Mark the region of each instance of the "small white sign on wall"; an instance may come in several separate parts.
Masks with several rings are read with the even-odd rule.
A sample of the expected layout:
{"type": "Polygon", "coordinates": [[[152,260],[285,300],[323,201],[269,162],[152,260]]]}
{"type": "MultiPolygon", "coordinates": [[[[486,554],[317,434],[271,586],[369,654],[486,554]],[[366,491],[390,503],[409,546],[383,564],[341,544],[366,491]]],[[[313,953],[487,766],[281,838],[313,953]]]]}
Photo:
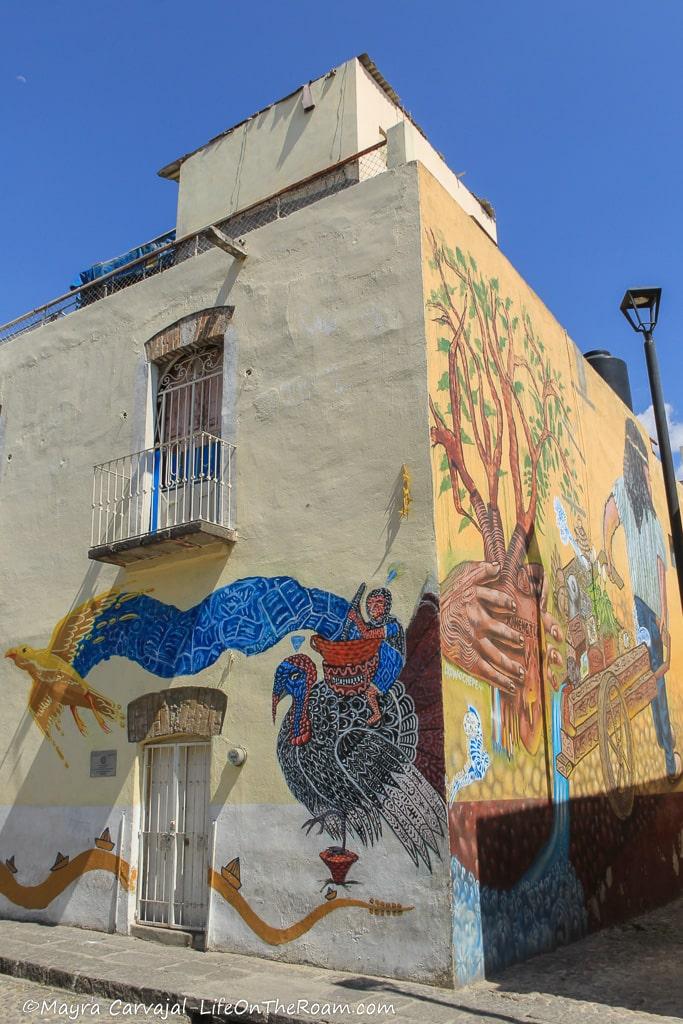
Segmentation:
{"type": "Polygon", "coordinates": [[[92,751],[90,757],[90,778],[112,777],[116,776],[117,760],[117,750],[100,750],[98,751],[92,751]]]}

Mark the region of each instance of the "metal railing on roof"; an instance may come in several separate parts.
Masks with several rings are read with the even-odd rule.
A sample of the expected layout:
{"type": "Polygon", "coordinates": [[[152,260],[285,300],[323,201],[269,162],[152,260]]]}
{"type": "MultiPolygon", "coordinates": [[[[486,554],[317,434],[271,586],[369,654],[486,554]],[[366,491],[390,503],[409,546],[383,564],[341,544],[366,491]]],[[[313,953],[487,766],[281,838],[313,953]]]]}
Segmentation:
{"type": "MultiPolygon", "coordinates": [[[[0,326],[0,343],[57,320],[97,301],[167,270],[214,247],[214,243],[206,236],[209,226],[161,246],[152,253],[141,256],[88,283],[72,288],[67,292],[0,326]]],[[[283,218],[313,203],[386,171],[386,139],[338,162],[230,216],[216,225],[227,235],[238,238],[275,220],[283,218]]]]}

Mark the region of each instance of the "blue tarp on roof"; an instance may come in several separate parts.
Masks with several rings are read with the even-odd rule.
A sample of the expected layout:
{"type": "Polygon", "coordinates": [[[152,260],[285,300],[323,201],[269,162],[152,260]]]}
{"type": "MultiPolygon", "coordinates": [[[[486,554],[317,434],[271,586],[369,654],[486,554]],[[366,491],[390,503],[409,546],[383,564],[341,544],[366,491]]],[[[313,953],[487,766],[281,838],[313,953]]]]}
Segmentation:
{"type": "MultiPolygon", "coordinates": [[[[175,230],[171,230],[165,234],[141,246],[134,248],[119,256],[95,264],[80,273],[78,280],[70,286],[75,289],[98,279],[115,270],[119,267],[123,267],[142,256],[150,255],[151,259],[132,268],[128,271],[122,271],[121,277],[134,279],[145,275],[154,265],[155,259],[161,265],[153,269],[161,269],[165,262],[172,263],[174,255],[173,249],[154,258],[154,253],[160,248],[175,240],[175,230]]],[[[110,280],[119,281],[119,274],[110,280]]]]}

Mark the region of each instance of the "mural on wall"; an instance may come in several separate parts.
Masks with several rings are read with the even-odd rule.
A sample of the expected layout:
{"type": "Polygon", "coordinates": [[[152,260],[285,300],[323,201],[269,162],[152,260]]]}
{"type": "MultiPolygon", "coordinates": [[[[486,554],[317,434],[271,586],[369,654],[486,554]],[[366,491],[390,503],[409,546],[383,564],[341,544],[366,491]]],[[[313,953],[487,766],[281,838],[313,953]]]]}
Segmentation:
{"type": "Polygon", "coordinates": [[[94,846],[80,852],[72,857],[58,852],[46,878],[42,882],[32,885],[23,885],[16,877],[20,871],[15,854],[0,865],[0,894],[17,906],[32,910],[42,910],[81,877],[90,872],[103,871],[115,875],[124,891],[133,891],[136,880],[136,871],[122,858],[113,852],[115,844],[111,839],[110,830],[106,828],[94,842],[94,846]]]}
{"type": "MultiPolygon", "coordinates": [[[[134,661],[147,671],[162,678],[196,674],[213,664],[225,651],[236,650],[248,656],[259,655],[289,635],[305,630],[332,639],[339,637],[351,605],[347,599],[317,588],[306,587],[288,576],[266,577],[257,576],[241,579],[215,590],[194,606],[183,610],[145,594],[131,595],[128,604],[131,619],[111,621],[103,615],[96,620],[90,633],[81,640],[73,660],[74,668],[84,677],[99,663],[116,656],[134,661]]],[[[380,643],[379,659],[383,666],[388,662],[395,666],[394,650],[386,651],[388,644],[380,643]]]]}
{"type": "Polygon", "coordinates": [[[624,531],[629,572],[634,602],[634,620],[637,640],[645,644],[649,658],[649,666],[656,679],[656,692],[650,701],[658,745],[663,749],[666,773],[672,780],[680,776],[683,766],[679,752],[674,749],[674,739],[670,721],[665,676],[670,664],[671,642],[666,584],[667,556],[664,535],[656,514],[653,502],[648,450],[638,429],[631,420],[626,420],[623,476],[617,479],[605,506],[603,526],[607,573],[612,581],[623,586],[613,562],[613,541],[615,532],[621,527],[624,531]]]}
{"type": "Polygon", "coordinates": [[[484,746],[482,725],[479,713],[474,706],[469,705],[463,720],[463,728],[468,738],[468,757],[466,763],[460,768],[451,781],[449,792],[449,802],[454,803],[460,790],[484,778],[491,764],[491,759],[484,746]]]}
{"type": "MultiPolygon", "coordinates": [[[[89,709],[104,732],[110,732],[109,721],[124,727],[122,708],[88,685],[85,678],[95,665],[116,655],[134,661],[161,678],[195,674],[214,663],[225,650],[233,649],[252,655],[262,652],[296,629],[310,629],[331,637],[342,628],[350,604],[344,599],[314,588],[305,588],[289,577],[266,578],[259,577],[237,581],[214,592],[197,605],[184,612],[142,593],[127,593],[113,589],[91,599],[63,618],[54,628],[48,648],[36,649],[23,644],[8,649],[4,655],[29,674],[33,680],[28,710],[67,768],[68,763],[51,730],[62,733],[61,714],[67,706],[81,735],[87,732],[78,708],[89,709]]],[[[386,679],[399,670],[395,648],[380,642],[377,670],[386,679]]]]}
{"type": "MultiPolygon", "coordinates": [[[[439,842],[445,831],[443,774],[436,786],[415,765],[421,733],[421,713],[429,717],[435,702],[417,707],[410,693],[410,684],[423,690],[424,680],[408,670],[405,683],[397,678],[404,664],[406,641],[401,625],[390,615],[391,597],[386,587],[372,591],[366,600],[367,621],[359,614],[360,588],[350,607],[338,641],[326,639],[315,633],[310,646],[323,655],[323,680],[319,680],[316,666],[308,655],[295,653],[283,661],[275,673],[272,702],[273,722],[279,702],[285,695],[293,699],[280,728],[277,746],[278,759],[290,791],[313,815],[303,827],[326,832],[337,843],[319,854],[330,872],[330,882],[346,886],[348,872],[359,856],[346,846],[350,833],[365,847],[381,838],[383,824],[390,828],[414,863],[431,870],[431,854],[440,857],[439,842]],[[378,670],[378,649],[383,641],[393,653],[393,662],[382,675],[378,670]]],[[[412,625],[408,629],[409,663],[416,649],[412,625]]],[[[423,598],[423,604],[434,609],[434,599],[423,598]]],[[[420,637],[424,637],[423,625],[416,616],[420,637]]],[[[437,636],[434,628],[433,647],[438,652],[437,636]]]]}
{"type": "Polygon", "coordinates": [[[544,524],[553,473],[558,475],[561,492],[572,506],[578,506],[581,490],[572,442],[571,408],[565,396],[566,388],[525,308],[517,311],[511,298],[502,296],[498,279],[480,273],[475,259],[438,241],[431,232],[431,267],[437,271],[441,286],[432,290],[429,307],[442,334],[437,341],[448,362],[430,399],[432,445],[441,451],[441,492],[449,492],[460,520],[459,531],[470,528],[479,534],[483,559],[459,562],[442,584],[442,648],[446,658],[496,688],[500,743],[510,754],[520,741],[531,754],[538,750],[543,728],[541,651],[544,647],[550,672],[562,661],[556,645],[562,640],[561,628],[547,609],[548,583],[542,563],[527,558],[537,529],[544,524]],[[514,524],[510,530],[501,511],[501,481],[509,475],[514,501],[514,524]],[[442,408],[442,391],[449,403],[442,408]]]}
{"type": "MultiPolygon", "coordinates": [[[[57,854],[46,878],[35,885],[27,886],[15,879],[19,869],[14,854],[0,864],[0,894],[16,906],[29,910],[44,910],[59,896],[91,871],[104,871],[114,875],[125,892],[134,892],[137,875],[136,870],[114,851],[116,845],[112,840],[109,828],[104,828],[100,836],[94,840],[94,848],[83,850],[72,857],[62,853],[57,854]]],[[[249,929],[270,945],[281,945],[299,938],[334,911],[350,907],[366,910],[373,916],[399,916],[410,911],[413,907],[372,897],[368,899],[337,899],[337,893],[329,890],[324,900],[315,906],[298,921],[283,928],[276,927],[263,920],[240,893],[239,859],[238,872],[221,870],[220,874],[209,867],[209,885],[238,913],[249,929]]]]}
{"type": "MultiPolygon", "coordinates": [[[[51,744],[67,768],[68,762],[53,734],[53,729],[63,736],[61,716],[65,708],[69,709],[79,733],[83,736],[87,736],[87,727],[78,710],[85,709],[91,712],[100,728],[106,733],[110,732],[110,722],[123,727],[124,721],[121,706],[87,684],[73,664],[74,657],[85,636],[91,637],[96,619],[101,629],[104,615],[110,616],[107,622],[128,621],[136,617],[125,610],[119,614],[119,610],[135,595],[124,595],[112,590],[87,601],[63,618],[55,627],[47,648],[37,649],[22,643],[5,651],[5,657],[13,660],[17,667],[30,675],[33,681],[29,695],[28,707],[33,720],[51,744]]],[[[96,643],[100,638],[96,636],[92,638],[96,643]]]]}
{"type": "Polygon", "coordinates": [[[323,901],[318,904],[302,918],[290,925],[282,927],[273,926],[256,913],[247,901],[239,892],[241,885],[240,876],[235,869],[236,862],[239,873],[239,858],[235,858],[230,864],[223,867],[219,873],[211,868],[209,872],[209,885],[237,912],[248,927],[263,941],[270,945],[281,945],[296,940],[310,930],[317,922],[322,920],[335,911],[348,908],[361,909],[376,917],[401,916],[415,908],[393,901],[386,901],[374,898],[360,899],[346,897],[338,898],[336,889],[328,888],[323,901]]]}
{"type": "MultiPolygon", "coordinates": [[[[438,331],[437,349],[446,363],[430,395],[431,437],[440,479],[439,500],[451,500],[457,523],[457,548],[469,552],[479,549],[479,557],[456,557],[441,585],[441,653],[453,666],[489,686],[492,748],[509,764],[521,747],[531,759],[540,754],[546,714],[546,678],[559,692],[563,667],[563,628],[548,606],[551,582],[542,561],[537,538],[549,523],[548,506],[555,486],[571,509],[581,510],[582,492],[567,385],[527,312],[501,291],[499,278],[482,274],[474,257],[439,241],[432,231],[430,266],[439,282],[429,296],[428,308],[438,331]],[[460,537],[466,530],[478,539],[460,537]]],[[[485,751],[480,709],[470,702],[463,720],[469,757],[451,781],[452,821],[469,830],[470,859],[452,856],[455,962],[460,982],[553,946],[560,927],[568,937],[578,937],[586,927],[582,891],[571,866],[565,814],[568,782],[561,777],[555,785],[556,825],[535,861],[508,890],[499,891],[479,883],[477,817],[465,821],[457,815],[459,793],[488,776],[492,757],[485,751]],[[520,921],[519,908],[531,899],[535,913],[520,921]],[[484,947],[483,933],[492,936],[484,947]]],[[[553,718],[559,723],[559,695],[553,705],[553,718]]]]}
{"type": "Polygon", "coordinates": [[[583,360],[547,311],[500,255],[436,189],[426,188],[422,200],[427,226],[425,279],[432,455],[441,600],[441,630],[453,904],[453,941],[456,976],[463,983],[583,935],[588,929],[629,915],[677,892],[683,850],[683,810],[675,723],[683,714],[681,687],[671,682],[682,666],[670,644],[673,582],[668,579],[663,490],[656,501],[651,468],[656,465],[641,429],[601,381],[584,371],[583,360]]]}
{"type": "MultiPolygon", "coordinates": [[[[567,620],[567,676],[562,689],[561,749],[556,752],[556,766],[566,778],[591,751],[599,746],[602,780],[614,814],[625,819],[631,814],[634,802],[636,753],[631,721],[650,704],[658,745],[663,749],[665,771],[673,782],[681,773],[681,760],[674,748],[664,677],[670,663],[670,648],[666,626],[665,553],[661,528],[654,513],[641,509],[648,544],[641,547],[640,530],[631,540],[638,546],[628,554],[631,567],[640,563],[640,579],[633,583],[634,603],[631,616],[622,622],[607,589],[608,579],[621,591],[625,585],[612,560],[613,536],[621,520],[613,492],[605,504],[603,524],[604,546],[598,556],[581,522],[574,525],[578,541],[570,529],[563,505],[556,499],[556,515],[561,541],[574,547],[574,557],[562,566],[556,549],[552,558],[553,593],[559,612],[567,620]],[[641,620],[656,614],[637,594],[636,586],[658,605],[657,617],[648,619],[656,631],[653,637],[641,620]],[[658,623],[662,623],[662,634],[667,637],[665,661],[658,623]],[[657,546],[651,549],[650,538],[657,546]]],[[[626,420],[626,461],[638,458],[641,466],[648,466],[645,445],[632,420],[626,420]]],[[[619,479],[614,488],[624,509],[624,478],[619,479]]],[[[648,494],[643,468],[636,467],[644,493],[648,494]]]]}
{"type": "MultiPolygon", "coordinates": [[[[20,870],[13,855],[0,865],[0,894],[17,906],[30,910],[43,910],[80,878],[93,871],[101,871],[112,874],[117,878],[123,890],[132,892],[135,888],[137,873],[124,859],[113,852],[115,844],[107,827],[94,841],[94,847],[82,851],[72,857],[58,852],[48,874],[43,881],[33,885],[22,884],[16,877],[20,870]]],[[[306,933],[317,923],[335,911],[347,908],[357,908],[367,911],[372,917],[400,916],[411,911],[413,907],[374,898],[364,899],[337,898],[329,889],[325,899],[300,919],[285,927],[273,926],[260,917],[239,893],[239,864],[236,875],[234,867],[229,871],[222,870],[220,874],[209,868],[208,884],[233,908],[252,931],[265,942],[271,945],[279,945],[293,941],[306,933]]]]}
{"type": "MultiPolygon", "coordinates": [[[[84,681],[94,666],[113,657],[127,658],[161,678],[197,674],[215,662],[225,650],[238,650],[249,656],[261,654],[289,635],[294,651],[277,669],[269,710],[274,720],[277,704],[286,694],[293,698],[280,729],[277,751],[287,785],[313,816],[303,827],[327,833],[337,844],[319,853],[330,874],[323,901],[294,925],[278,928],[262,920],[240,892],[239,857],[219,873],[210,871],[209,881],[262,940],[276,945],[298,937],[337,908],[359,907],[376,916],[401,915],[413,908],[396,902],[339,898],[337,888],[352,884],[346,876],[359,855],[347,847],[347,835],[354,835],[363,846],[379,841],[387,825],[415,864],[430,869],[446,833],[440,667],[438,598],[425,592],[406,631],[392,612],[392,594],[386,585],[369,591],[362,608],[363,583],[351,601],[318,588],[307,588],[290,577],[254,577],[234,581],[185,611],[143,593],[108,592],[86,603],[56,626],[49,649],[31,652],[32,663],[60,674],[59,679],[77,680],[84,695],[95,694],[84,681]],[[300,652],[308,632],[311,649],[322,656],[322,673],[309,655],[300,652]]],[[[69,867],[68,877],[74,881],[83,865],[60,853],[54,871],[69,867]]],[[[15,881],[4,883],[0,871],[0,891],[24,905],[15,881]]],[[[97,699],[88,696],[88,705],[96,715],[103,713],[97,699]]],[[[391,565],[386,582],[399,578],[402,567],[391,565]]],[[[14,648],[7,653],[23,667],[14,648]]]]}

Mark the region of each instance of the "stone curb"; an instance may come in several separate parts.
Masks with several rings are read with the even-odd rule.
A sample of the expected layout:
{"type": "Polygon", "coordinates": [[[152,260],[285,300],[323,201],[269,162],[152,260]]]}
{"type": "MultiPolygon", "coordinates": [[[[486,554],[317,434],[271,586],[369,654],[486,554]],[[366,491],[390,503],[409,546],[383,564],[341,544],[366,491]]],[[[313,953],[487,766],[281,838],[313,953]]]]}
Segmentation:
{"type": "MultiPolygon", "coordinates": [[[[75,993],[102,997],[113,1000],[118,999],[126,1003],[166,1004],[171,1005],[178,1003],[184,1006],[183,1014],[208,1024],[239,1021],[243,1024],[326,1024],[325,1018],[314,1019],[310,1016],[292,1016],[276,1012],[234,1013],[229,1012],[218,1015],[203,1014],[198,1017],[203,997],[186,993],[174,992],[130,985],[122,982],[52,967],[28,960],[18,959],[0,955],[0,974],[35,982],[42,985],[71,991],[75,993]]],[[[207,1003],[213,1003],[213,998],[207,995],[203,1000],[207,1003]]]]}
{"type": "Polygon", "coordinates": [[[144,1002],[149,1003],[182,1002],[185,996],[178,995],[151,988],[141,988],[87,974],[81,974],[26,960],[20,960],[0,955],[0,973],[35,982],[42,985],[65,989],[79,994],[96,995],[111,999],[120,999],[125,1002],[144,1002]]]}

